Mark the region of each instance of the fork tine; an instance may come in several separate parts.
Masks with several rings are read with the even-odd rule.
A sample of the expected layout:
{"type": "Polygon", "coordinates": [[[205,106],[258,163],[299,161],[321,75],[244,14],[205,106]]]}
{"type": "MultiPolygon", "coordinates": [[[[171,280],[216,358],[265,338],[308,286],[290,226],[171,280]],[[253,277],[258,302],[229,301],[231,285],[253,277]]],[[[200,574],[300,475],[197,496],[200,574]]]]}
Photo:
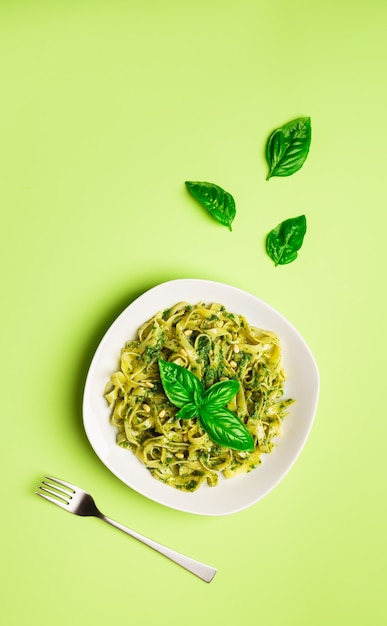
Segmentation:
{"type": "Polygon", "coordinates": [[[55,487],[55,485],[50,485],[50,484],[43,481],[39,487],[39,489],[56,497],[64,501],[68,504],[68,500],[70,500],[72,496],[67,492],[62,489],[55,487]],[[53,487],[55,489],[49,489],[49,487],[53,487]]]}
{"type": "Polygon", "coordinates": [[[52,490],[53,495],[59,495],[63,494],[65,497],[65,499],[72,498],[75,492],[71,490],[69,492],[69,489],[64,489],[58,485],[51,479],[50,478],[50,482],[46,482],[44,479],[41,483],[40,488],[43,488],[48,487],[55,490],[54,493],[52,490]],[[43,484],[46,487],[42,487],[43,484]]]}
{"type": "Polygon", "coordinates": [[[74,485],[50,476],[45,476],[35,493],[55,504],[68,509],[69,502],[76,492],[76,488],[74,485]]]}
{"type": "Polygon", "coordinates": [[[56,478],[48,476],[43,477],[48,480],[53,481],[58,484],[66,487],[70,489],[75,493],[78,490],[76,489],[80,490],[76,486],[62,480],[60,480],[56,478]]]}
{"type": "Polygon", "coordinates": [[[35,494],[40,496],[56,505],[61,507],[65,509],[68,508],[68,503],[62,500],[56,499],[48,495],[42,491],[35,491],[35,494]]]}

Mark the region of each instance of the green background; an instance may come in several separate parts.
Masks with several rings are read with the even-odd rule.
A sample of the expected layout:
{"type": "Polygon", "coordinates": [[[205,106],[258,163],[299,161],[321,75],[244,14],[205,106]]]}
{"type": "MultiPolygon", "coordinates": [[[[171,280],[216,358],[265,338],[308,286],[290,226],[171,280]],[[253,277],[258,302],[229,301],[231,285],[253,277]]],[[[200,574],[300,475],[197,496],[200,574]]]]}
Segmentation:
{"type": "Polygon", "coordinates": [[[386,487],[385,340],[386,116],[387,5],[384,0],[275,1],[69,0],[64,2],[0,0],[0,184],[2,288],[1,329],[2,428],[1,621],[6,625],[119,624],[233,624],[377,626],[386,624],[386,487]],[[297,463],[278,487],[256,505],[230,516],[213,518],[186,514],[163,507],[131,491],[100,463],[83,432],[81,409],[83,387],[88,366],[101,337],[119,312],[143,291],[163,281],[184,276],[225,282],[250,292],[273,305],[297,327],[315,354],[321,377],[320,401],[312,433],[297,463]],[[96,520],[71,516],[37,498],[33,493],[43,474],[51,473],[91,490],[104,513],[161,542],[217,567],[219,572],[209,586],[157,554],[96,520]],[[266,181],[265,144],[270,132],[285,122],[302,115],[311,115],[313,132],[311,151],[303,168],[292,177],[266,181]],[[283,219],[305,213],[309,227],[300,255],[293,264],[275,268],[263,249],[266,233],[283,219]],[[238,210],[232,233],[216,222],[190,197],[183,184],[186,179],[214,181],[235,195],[238,210]]]}

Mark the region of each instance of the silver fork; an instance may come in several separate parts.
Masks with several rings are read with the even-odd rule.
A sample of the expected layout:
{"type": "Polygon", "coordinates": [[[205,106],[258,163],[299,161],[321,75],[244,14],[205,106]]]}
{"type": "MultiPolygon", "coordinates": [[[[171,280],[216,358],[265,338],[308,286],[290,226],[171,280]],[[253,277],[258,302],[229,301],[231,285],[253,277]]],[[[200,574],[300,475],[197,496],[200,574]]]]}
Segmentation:
{"type": "Polygon", "coordinates": [[[217,570],[214,568],[175,551],[139,534],[102,514],[97,507],[91,495],[82,489],[70,483],[49,476],[45,476],[35,493],[49,501],[74,514],[81,516],[94,516],[108,523],[155,550],[197,576],[209,584],[214,577],[217,570]]]}

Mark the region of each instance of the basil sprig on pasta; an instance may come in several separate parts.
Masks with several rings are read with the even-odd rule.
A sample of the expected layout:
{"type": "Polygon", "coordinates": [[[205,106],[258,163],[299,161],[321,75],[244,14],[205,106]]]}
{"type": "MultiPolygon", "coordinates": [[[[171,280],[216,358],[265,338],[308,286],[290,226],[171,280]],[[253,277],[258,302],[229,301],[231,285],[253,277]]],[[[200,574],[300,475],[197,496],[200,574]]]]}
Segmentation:
{"type": "Polygon", "coordinates": [[[190,419],[197,418],[202,428],[216,444],[241,451],[247,450],[251,452],[254,448],[254,442],[250,433],[235,413],[228,409],[225,405],[229,403],[238,391],[240,385],[237,380],[230,380],[217,382],[205,390],[203,384],[192,372],[177,364],[159,359],[160,378],[166,395],[170,402],[180,409],[176,415],[176,419],[190,419]]]}

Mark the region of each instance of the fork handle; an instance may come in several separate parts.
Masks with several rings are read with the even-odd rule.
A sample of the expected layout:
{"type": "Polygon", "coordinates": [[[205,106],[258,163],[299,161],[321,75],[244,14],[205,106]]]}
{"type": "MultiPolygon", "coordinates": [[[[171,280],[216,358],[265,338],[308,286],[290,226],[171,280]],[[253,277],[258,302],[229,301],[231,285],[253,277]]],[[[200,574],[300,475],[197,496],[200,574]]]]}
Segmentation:
{"type": "Polygon", "coordinates": [[[136,532],[111,519],[104,515],[99,518],[118,529],[124,532],[133,538],[141,542],[160,553],[208,583],[213,579],[216,573],[216,569],[201,562],[191,558],[143,536],[136,532]]]}

